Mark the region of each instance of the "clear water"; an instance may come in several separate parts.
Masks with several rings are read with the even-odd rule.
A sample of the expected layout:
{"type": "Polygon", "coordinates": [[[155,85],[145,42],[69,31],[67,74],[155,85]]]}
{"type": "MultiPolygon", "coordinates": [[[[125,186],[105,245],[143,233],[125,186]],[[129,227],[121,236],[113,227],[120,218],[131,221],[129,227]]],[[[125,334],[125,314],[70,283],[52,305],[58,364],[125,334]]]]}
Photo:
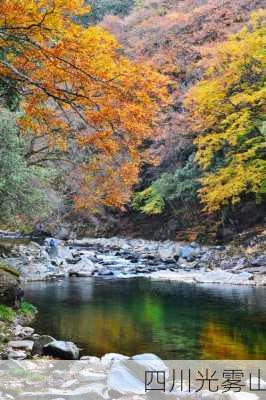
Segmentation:
{"type": "Polygon", "coordinates": [[[34,326],[38,333],[51,335],[58,339],[73,341],[81,347],[86,355],[102,355],[108,352],[116,352],[128,355],[138,354],[144,352],[152,352],[164,359],[266,359],[266,288],[207,285],[193,285],[151,281],[147,279],[122,280],[73,278],[59,282],[39,282],[27,284],[25,290],[27,299],[38,307],[39,313],[34,326]]]}

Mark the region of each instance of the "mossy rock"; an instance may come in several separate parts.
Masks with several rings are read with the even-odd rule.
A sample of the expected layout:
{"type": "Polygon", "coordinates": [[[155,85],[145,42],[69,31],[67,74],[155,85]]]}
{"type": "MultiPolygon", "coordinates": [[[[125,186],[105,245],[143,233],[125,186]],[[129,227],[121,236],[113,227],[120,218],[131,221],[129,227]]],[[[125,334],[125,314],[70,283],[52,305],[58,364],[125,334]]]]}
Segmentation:
{"type": "Polygon", "coordinates": [[[8,255],[12,250],[14,245],[8,242],[4,241],[0,241],[0,255],[8,255]]]}
{"type": "Polygon", "coordinates": [[[18,271],[17,271],[13,268],[10,266],[5,262],[1,260],[0,261],[0,270],[3,270],[17,277],[18,279],[20,275],[18,271]]]}
{"type": "Polygon", "coordinates": [[[0,268],[0,304],[2,304],[11,307],[18,307],[21,299],[23,295],[23,291],[20,285],[19,274],[5,263],[1,261],[0,268]]]}

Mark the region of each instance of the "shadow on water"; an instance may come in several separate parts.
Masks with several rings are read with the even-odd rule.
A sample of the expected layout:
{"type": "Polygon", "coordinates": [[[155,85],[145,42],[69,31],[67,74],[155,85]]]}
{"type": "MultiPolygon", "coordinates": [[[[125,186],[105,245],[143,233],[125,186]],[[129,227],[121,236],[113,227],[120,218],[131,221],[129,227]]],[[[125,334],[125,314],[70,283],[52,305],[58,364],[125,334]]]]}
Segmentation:
{"type": "Polygon", "coordinates": [[[145,352],[152,352],[165,359],[266,359],[266,288],[207,285],[191,285],[178,283],[158,282],[147,279],[120,280],[102,279],[74,279],[47,283],[42,282],[28,283],[25,289],[27,299],[36,305],[40,310],[35,326],[37,333],[48,334],[60,339],[75,341],[83,350],[83,354],[100,355],[109,352],[117,352],[129,355],[145,352]]]}

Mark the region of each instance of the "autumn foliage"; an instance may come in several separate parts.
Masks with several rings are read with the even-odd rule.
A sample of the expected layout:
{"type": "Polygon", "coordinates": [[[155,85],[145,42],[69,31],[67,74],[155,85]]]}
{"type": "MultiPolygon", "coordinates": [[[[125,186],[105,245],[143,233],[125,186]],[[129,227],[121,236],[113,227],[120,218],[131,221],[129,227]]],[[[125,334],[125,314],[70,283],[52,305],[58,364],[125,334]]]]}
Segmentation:
{"type": "Polygon", "coordinates": [[[124,210],[127,205],[134,218],[139,210],[138,220],[152,226],[152,219],[168,238],[164,224],[160,225],[160,213],[171,226],[171,237],[175,237],[177,231],[198,231],[208,218],[223,228],[228,223],[240,228],[241,212],[255,207],[265,196],[265,52],[265,23],[264,0],[141,0],[131,1],[87,0],[1,0],[0,5],[0,107],[8,107],[17,119],[18,134],[23,143],[23,150],[18,149],[19,156],[25,158],[25,166],[32,170],[34,178],[41,181],[44,171],[49,171],[49,183],[60,199],[64,215],[89,220],[92,213],[117,216],[113,208],[124,210]],[[103,17],[102,23],[92,26],[93,22],[103,17]],[[87,5],[94,4],[94,15],[87,5]]]}
{"type": "Polygon", "coordinates": [[[255,194],[258,201],[266,192],[266,167],[265,152],[266,148],[265,131],[266,94],[265,89],[265,79],[266,59],[265,55],[266,39],[266,12],[262,10],[253,14],[249,25],[240,32],[230,37],[228,41],[219,45],[212,50],[209,65],[205,78],[192,88],[188,94],[186,104],[191,110],[194,130],[198,133],[195,143],[197,147],[197,161],[205,172],[201,182],[203,187],[200,191],[200,195],[208,211],[215,211],[230,203],[234,204],[238,203],[243,195],[248,193],[255,194]]]}
{"type": "Polygon", "coordinates": [[[137,209],[148,214],[161,213],[171,209],[180,210],[180,203],[175,199],[183,182],[180,178],[180,171],[187,171],[190,157],[196,152],[194,167],[189,171],[189,176],[193,175],[193,168],[199,165],[203,178],[195,177],[193,185],[197,187],[201,183],[196,206],[193,191],[193,208],[214,213],[239,202],[245,197],[254,200],[260,201],[265,190],[265,151],[262,146],[265,141],[265,124],[263,119],[265,96],[263,85],[265,62],[263,58],[263,48],[265,44],[265,29],[262,24],[263,11],[258,11],[249,23],[250,16],[254,10],[261,10],[264,2],[260,0],[239,0],[233,1],[205,0],[185,0],[181,1],[143,0],[128,17],[120,20],[116,17],[104,17],[103,26],[115,33],[125,46],[129,55],[136,57],[140,60],[150,60],[155,67],[170,79],[171,105],[160,117],[160,133],[158,145],[153,146],[153,151],[160,156],[161,164],[157,170],[152,169],[153,183],[150,178],[137,194],[136,199],[142,200],[141,207],[137,201],[137,209]]]}
{"type": "Polygon", "coordinates": [[[144,64],[136,64],[125,58],[115,38],[98,26],[86,28],[75,23],[74,17],[88,13],[89,9],[85,7],[82,0],[3,0],[0,4],[0,77],[1,85],[8,92],[15,92],[21,98],[20,107],[22,114],[18,124],[25,135],[32,135],[43,139],[48,148],[66,152],[72,142],[86,154],[76,173],[80,184],[76,198],[77,207],[92,209],[96,204],[121,207],[129,199],[132,186],[137,181],[140,167],[147,154],[140,149],[145,139],[152,137],[160,104],[166,101],[165,79],[144,64]]]}

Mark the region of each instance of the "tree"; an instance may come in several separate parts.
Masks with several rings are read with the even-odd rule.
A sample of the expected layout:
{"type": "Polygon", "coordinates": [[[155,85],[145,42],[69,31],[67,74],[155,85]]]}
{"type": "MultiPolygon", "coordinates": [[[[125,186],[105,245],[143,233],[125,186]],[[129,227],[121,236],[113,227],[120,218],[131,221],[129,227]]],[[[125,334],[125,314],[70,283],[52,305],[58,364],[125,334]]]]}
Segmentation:
{"type": "Polygon", "coordinates": [[[90,11],[83,4],[82,0],[3,0],[0,4],[0,79],[2,96],[11,91],[18,94],[21,99],[20,107],[22,112],[19,122],[21,132],[41,138],[42,147],[35,148],[27,155],[36,157],[37,153],[42,154],[43,149],[65,151],[73,141],[81,149],[86,148],[88,159],[79,166],[80,189],[76,197],[78,207],[91,208],[96,204],[121,207],[130,198],[131,188],[138,178],[139,167],[147,155],[139,150],[143,141],[153,135],[153,128],[156,123],[159,103],[166,101],[165,79],[142,63],[138,65],[131,62],[122,55],[116,39],[99,27],[84,28],[74,22],[74,17],[90,11]]]}
{"type": "MultiPolygon", "coordinates": [[[[137,7],[133,9],[127,17],[119,21],[105,18],[102,24],[109,30],[115,33],[124,46],[130,57],[140,60],[147,60],[163,74],[169,78],[170,83],[171,103],[169,107],[163,109],[158,127],[160,134],[155,137],[159,140],[153,142],[152,147],[156,155],[160,157],[161,162],[156,171],[151,165],[150,172],[156,180],[158,173],[168,172],[173,173],[177,167],[183,167],[187,158],[183,156],[191,146],[194,136],[189,123],[189,116],[184,105],[184,99],[190,87],[200,80],[204,73],[209,56],[208,51],[216,44],[225,40],[232,34],[241,30],[248,21],[252,10],[258,9],[264,6],[264,0],[203,0],[185,0],[181,1],[171,0],[140,0],[137,7]]],[[[147,187],[151,182],[146,182],[147,187]]]]}
{"type": "Polygon", "coordinates": [[[195,143],[197,147],[197,153],[196,158],[201,168],[206,172],[201,181],[203,186],[200,190],[200,195],[208,211],[216,211],[226,205],[239,203],[244,194],[254,194],[259,201],[266,193],[265,128],[265,74],[266,60],[265,56],[266,34],[266,12],[261,10],[253,14],[249,25],[240,32],[230,37],[228,41],[214,48],[205,78],[193,87],[188,94],[186,104],[190,109],[194,130],[198,133],[195,143]]]}
{"type": "Polygon", "coordinates": [[[142,191],[135,194],[133,201],[133,207],[137,210],[139,210],[146,214],[160,214],[165,208],[167,204],[171,204],[177,212],[183,212],[185,208],[191,208],[198,202],[197,192],[200,186],[198,180],[200,173],[194,161],[194,155],[192,154],[187,161],[184,167],[178,169],[173,173],[164,173],[147,188],[142,191]]]}
{"type": "MultiPolygon", "coordinates": [[[[5,224],[13,226],[18,222],[23,225],[28,223],[29,219],[33,222],[46,216],[53,209],[53,205],[50,201],[47,191],[49,187],[46,182],[45,175],[39,168],[33,167],[28,167],[24,158],[25,148],[23,140],[18,135],[18,129],[16,125],[16,114],[10,112],[2,108],[0,108],[0,206],[0,215],[5,224]]],[[[46,171],[46,177],[48,177],[48,171],[46,171]]]]}
{"type": "Polygon", "coordinates": [[[82,21],[87,24],[98,23],[103,19],[105,15],[113,15],[122,16],[127,15],[134,4],[134,0],[87,0],[86,3],[91,6],[91,12],[82,18],[82,21]]]}

